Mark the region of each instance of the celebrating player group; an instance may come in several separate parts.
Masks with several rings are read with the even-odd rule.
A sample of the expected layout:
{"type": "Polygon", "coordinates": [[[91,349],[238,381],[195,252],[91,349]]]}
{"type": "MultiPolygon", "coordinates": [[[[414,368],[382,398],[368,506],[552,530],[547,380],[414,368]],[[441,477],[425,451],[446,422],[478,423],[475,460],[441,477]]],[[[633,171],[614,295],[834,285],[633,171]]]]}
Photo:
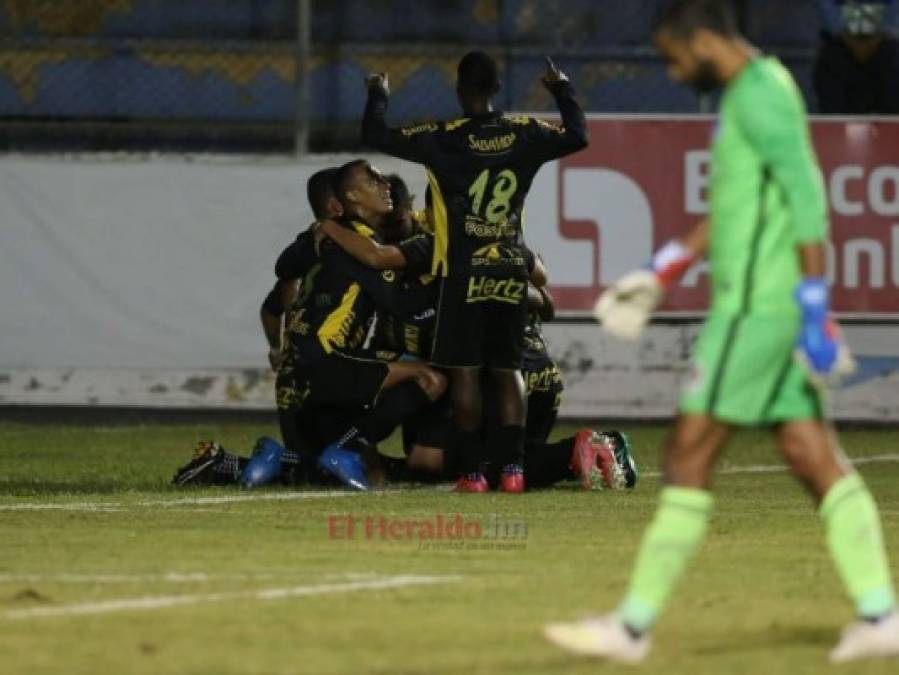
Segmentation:
{"type": "Polygon", "coordinates": [[[362,140],[374,149],[424,165],[428,180],[424,209],[416,212],[406,184],[400,176],[384,176],[364,158],[316,173],[308,182],[308,199],[316,220],[278,258],[275,269],[278,280],[262,305],[261,317],[275,371],[282,442],[261,438],[251,457],[236,456],[212,441],[199,444],[193,459],[175,475],[176,484],[338,483],[362,491],[397,481],[455,480],[459,492],[480,493],[495,489],[514,494],[568,480],[579,481],[584,489],[633,488],[638,477],[627,437],[620,432],[585,429],[559,441],[548,443],[562,396],[561,372],[548,354],[540,323],[555,314],[544,265],[523,239],[522,210],[532,179],[543,163],[580,150],[587,144],[585,119],[566,76],[548,59],[544,84],[557,101],[562,117],[561,127],[530,117],[509,117],[494,109],[493,99],[500,86],[496,62],[484,52],[470,52],[459,62],[457,88],[464,118],[392,130],[384,121],[390,92],[386,73],[366,78],[368,98],[362,125],[362,140]],[[401,459],[379,453],[377,445],[401,426],[405,456],[401,459]]]}
{"type": "MultiPolygon", "coordinates": [[[[179,484],[339,483],[361,491],[400,481],[453,480],[458,493],[521,492],[571,479],[586,489],[633,488],[638,476],[627,437],[618,431],[582,430],[570,438],[549,442],[562,393],[561,373],[547,352],[540,325],[555,314],[544,265],[526,243],[523,206],[534,176],[543,164],[587,147],[586,121],[567,77],[548,59],[543,83],[557,103],[562,124],[500,113],[492,102],[501,85],[495,61],[483,52],[469,52],[458,62],[457,91],[463,117],[394,129],[385,123],[390,91],[387,73],[369,76],[361,140],[379,152],[422,165],[429,185],[420,212],[401,177],[383,175],[364,158],[316,173],[307,185],[315,223],[282,253],[276,265],[277,283],[262,305],[261,316],[275,371],[282,443],[261,438],[251,457],[238,457],[213,442],[203,443],[174,479],[179,484]],[[377,449],[398,428],[402,428],[404,457],[386,456],[377,449]]],[[[728,3],[721,0],[672,0],[658,13],[653,38],[674,79],[702,90],[725,89],[712,150],[711,215],[692,230],[661,247],[644,268],[626,275],[599,297],[595,313],[606,331],[624,339],[636,339],[666,291],[695,261],[707,256],[711,272],[711,305],[680,400],[679,414],[663,448],[664,484],[655,516],[644,535],[627,590],[617,610],[600,618],[545,626],[546,638],[571,652],[635,664],[647,657],[653,626],[684,570],[705,537],[713,507],[710,476],[734,428],[765,424],[795,475],[808,487],[821,512],[828,549],[858,615],[830,656],[835,662],[899,654],[899,617],[876,506],[862,479],[846,461],[826,417],[826,383],[851,367],[851,358],[830,315],[825,271],[826,201],[800,92],[778,60],[761,55],[740,35],[728,3]]]]}

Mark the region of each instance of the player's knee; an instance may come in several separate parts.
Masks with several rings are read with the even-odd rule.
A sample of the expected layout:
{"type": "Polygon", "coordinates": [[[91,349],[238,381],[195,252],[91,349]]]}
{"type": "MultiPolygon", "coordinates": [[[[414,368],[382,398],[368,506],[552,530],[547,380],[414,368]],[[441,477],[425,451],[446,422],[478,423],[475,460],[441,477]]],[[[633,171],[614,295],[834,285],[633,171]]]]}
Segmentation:
{"type": "Polygon", "coordinates": [[[415,445],[407,458],[407,465],[409,469],[425,473],[438,474],[443,471],[443,451],[439,449],[423,446],[415,445]]]}
{"type": "Polygon", "coordinates": [[[423,368],[416,378],[416,381],[430,401],[434,402],[440,399],[446,391],[447,383],[446,377],[441,373],[430,368],[423,368]]]}

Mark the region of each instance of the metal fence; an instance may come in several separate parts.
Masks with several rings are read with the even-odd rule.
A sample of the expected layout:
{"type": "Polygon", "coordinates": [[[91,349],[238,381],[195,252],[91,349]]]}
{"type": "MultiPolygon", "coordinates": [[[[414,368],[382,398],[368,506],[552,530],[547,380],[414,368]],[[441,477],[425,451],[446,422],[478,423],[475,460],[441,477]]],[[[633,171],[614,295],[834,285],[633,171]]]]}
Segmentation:
{"type": "MultiPolygon", "coordinates": [[[[453,87],[455,64],[465,50],[481,47],[495,55],[503,71],[502,105],[509,110],[547,110],[552,102],[539,84],[543,54],[551,54],[570,73],[588,110],[602,112],[697,112],[700,104],[690,92],[669,82],[649,43],[651,18],[659,0],[446,0],[437,3],[413,0],[3,0],[0,4],[0,147],[9,150],[234,150],[284,152],[347,149],[358,143],[358,122],[364,102],[363,75],[373,71],[390,71],[394,94],[390,114],[395,122],[456,115],[453,87]]],[[[741,0],[745,29],[757,43],[776,46],[811,99],[811,60],[818,32],[813,0],[741,0]]]]}

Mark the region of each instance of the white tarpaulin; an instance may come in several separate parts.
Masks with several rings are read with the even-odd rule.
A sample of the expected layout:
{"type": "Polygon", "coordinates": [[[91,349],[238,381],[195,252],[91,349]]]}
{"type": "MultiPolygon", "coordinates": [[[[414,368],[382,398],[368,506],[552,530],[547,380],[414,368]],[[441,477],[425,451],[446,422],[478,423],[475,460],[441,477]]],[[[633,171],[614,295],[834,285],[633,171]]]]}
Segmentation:
{"type": "MultiPolygon", "coordinates": [[[[267,348],[259,328],[258,307],[274,281],[273,268],[278,253],[313,219],[305,195],[306,179],[317,169],[347,161],[347,157],[320,157],[308,162],[273,164],[167,160],[124,162],[0,159],[0,368],[208,368],[264,366],[267,348]]],[[[406,164],[403,171],[421,194],[424,177],[420,169],[406,164]]],[[[381,163],[384,171],[396,171],[402,162],[381,163]]]]}

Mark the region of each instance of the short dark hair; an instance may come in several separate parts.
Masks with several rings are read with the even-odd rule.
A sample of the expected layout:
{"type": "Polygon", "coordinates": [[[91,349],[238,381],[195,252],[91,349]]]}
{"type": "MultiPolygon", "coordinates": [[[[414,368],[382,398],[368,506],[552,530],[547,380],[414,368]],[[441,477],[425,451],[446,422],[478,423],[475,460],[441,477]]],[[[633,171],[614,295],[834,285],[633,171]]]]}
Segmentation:
{"type": "Polygon", "coordinates": [[[309,179],[307,183],[307,198],[310,206],[316,218],[320,219],[328,217],[327,208],[327,203],[335,194],[333,186],[335,176],[338,170],[337,168],[327,168],[319,171],[313,174],[309,179]]]}
{"type": "Polygon", "coordinates": [[[658,10],[654,21],[653,32],[669,31],[678,38],[690,38],[698,29],[705,29],[724,36],[733,36],[739,34],[739,26],[732,0],[668,0],[658,10]]]}
{"type": "Polygon", "coordinates": [[[483,51],[472,51],[463,56],[458,65],[457,76],[457,86],[459,90],[487,96],[495,94],[499,89],[498,67],[494,59],[483,51]]]}
{"type": "Polygon", "coordinates": [[[346,163],[338,168],[335,172],[332,182],[332,188],[335,195],[340,202],[345,202],[346,195],[350,188],[349,184],[352,173],[357,167],[369,165],[366,159],[357,159],[346,163]]]}

